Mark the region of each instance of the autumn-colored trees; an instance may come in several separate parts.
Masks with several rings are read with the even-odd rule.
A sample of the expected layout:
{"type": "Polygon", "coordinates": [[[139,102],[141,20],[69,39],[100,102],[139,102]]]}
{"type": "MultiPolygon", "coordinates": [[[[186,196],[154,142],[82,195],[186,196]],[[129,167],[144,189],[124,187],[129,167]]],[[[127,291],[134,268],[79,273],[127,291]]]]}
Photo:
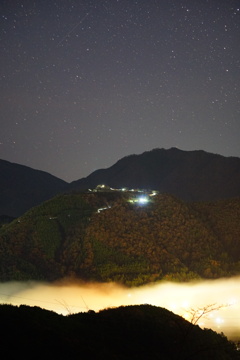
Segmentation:
{"type": "Polygon", "coordinates": [[[240,214],[240,200],[238,199],[214,203],[200,203],[188,204],[169,195],[160,194],[152,197],[149,203],[142,205],[128,201],[137,196],[131,192],[78,193],[59,196],[32,209],[23,216],[0,228],[0,278],[3,281],[11,279],[31,278],[52,279],[68,276],[101,281],[117,281],[130,285],[138,285],[162,279],[185,281],[196,278],[215,278],[240,273],[240,226],[238,221],[240,214]]]}

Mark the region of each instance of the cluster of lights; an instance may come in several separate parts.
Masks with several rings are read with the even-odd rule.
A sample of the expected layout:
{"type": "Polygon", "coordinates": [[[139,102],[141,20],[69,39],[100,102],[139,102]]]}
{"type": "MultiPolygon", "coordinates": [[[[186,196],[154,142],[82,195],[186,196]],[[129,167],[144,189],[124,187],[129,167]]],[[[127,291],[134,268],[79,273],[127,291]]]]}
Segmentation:
{"type": "Polygon", "coordinates": [[[142,195],[136,198],[132,199],[129,200],[130,203],[136,203],[142,205],[144,205],[148,203],[149,202],[149,198],[148,196],[144,196],[142,195]]]}

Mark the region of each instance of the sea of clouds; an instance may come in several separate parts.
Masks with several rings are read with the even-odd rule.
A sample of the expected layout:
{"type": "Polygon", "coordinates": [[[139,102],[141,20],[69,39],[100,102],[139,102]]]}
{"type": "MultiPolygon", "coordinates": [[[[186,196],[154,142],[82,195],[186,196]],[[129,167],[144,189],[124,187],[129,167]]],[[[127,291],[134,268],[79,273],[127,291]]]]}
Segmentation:
{"type": "Polygon", "coordinates": [[[0,283],[0,303],[5,304],[37,306],[46,309],[51,310],[64,315],[92,310],[97,311],[107,308],[117,307],[123,305],[148,304],[159,306],[167,309],[186,318],[188,321],[195,321],[196,317],[200,315],[197,324],[204,328],[210,328],[218,332],[222,332],[230,339],[240,339],[240,277],[233,277],[224,279],[183,283],[161,282],[135,288],[127,288],[114,283],[101,284],[97,283],[84,283],[65,279],[54,283],[26,282],[16,282],[0,283]],[[204,314],[203,308],[208,311],[208,314],[204,314]]]}

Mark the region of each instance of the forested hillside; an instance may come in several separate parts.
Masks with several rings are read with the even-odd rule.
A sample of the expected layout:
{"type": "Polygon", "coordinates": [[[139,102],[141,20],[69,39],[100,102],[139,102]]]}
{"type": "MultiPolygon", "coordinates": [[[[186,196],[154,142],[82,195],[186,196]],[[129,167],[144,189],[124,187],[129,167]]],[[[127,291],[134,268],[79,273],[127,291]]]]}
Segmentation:
{"type": "Polygon", "coordinates": [[[72,277],[87,280],[104,281],[115,281],[132,286],[160,280],[186,281],[199,278],[216,278],[233,275],[240,273],[240,225],[238,220],[240,216],[240,199],[234,199],[212,203],[186,203],[170,195],[159,194],[148,198],[149,202],[142,204],[136,202],[139,192],[129,192],[112,191],[108,192],[74,193],[58,196],[30,210],[23,216],[0,228],[0,281],[34,279],[53,280],[64,277],[72,277]]]}
{"type": "Polygon", "coordinates": [[[194,205],[195,209],[199,211],[199,214],[204,222],[208,223],[212,228],[215,234],[221,242],[225,250],[225,252],[229,254],[234,261],[240,261],[240,198],[237,199],[221,200],[221,201],[206,203],[195,203],[194,205]]]}

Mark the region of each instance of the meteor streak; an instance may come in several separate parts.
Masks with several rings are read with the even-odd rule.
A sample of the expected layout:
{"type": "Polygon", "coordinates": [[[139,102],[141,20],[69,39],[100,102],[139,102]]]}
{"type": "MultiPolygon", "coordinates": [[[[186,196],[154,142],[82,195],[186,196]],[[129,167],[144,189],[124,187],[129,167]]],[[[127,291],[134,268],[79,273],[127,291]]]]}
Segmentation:
{"type": "Polygon", "coordinates": [[[73,26],[65,36],[61,39],[57,45],[57,47],[62,44],[64,40],[68,37],[69,37],[70,34],[82,23],[83,23],[86,18],[87,18],[90,13],[91,12],[87,13],[86,14],[78,23],[73,26]]]}

